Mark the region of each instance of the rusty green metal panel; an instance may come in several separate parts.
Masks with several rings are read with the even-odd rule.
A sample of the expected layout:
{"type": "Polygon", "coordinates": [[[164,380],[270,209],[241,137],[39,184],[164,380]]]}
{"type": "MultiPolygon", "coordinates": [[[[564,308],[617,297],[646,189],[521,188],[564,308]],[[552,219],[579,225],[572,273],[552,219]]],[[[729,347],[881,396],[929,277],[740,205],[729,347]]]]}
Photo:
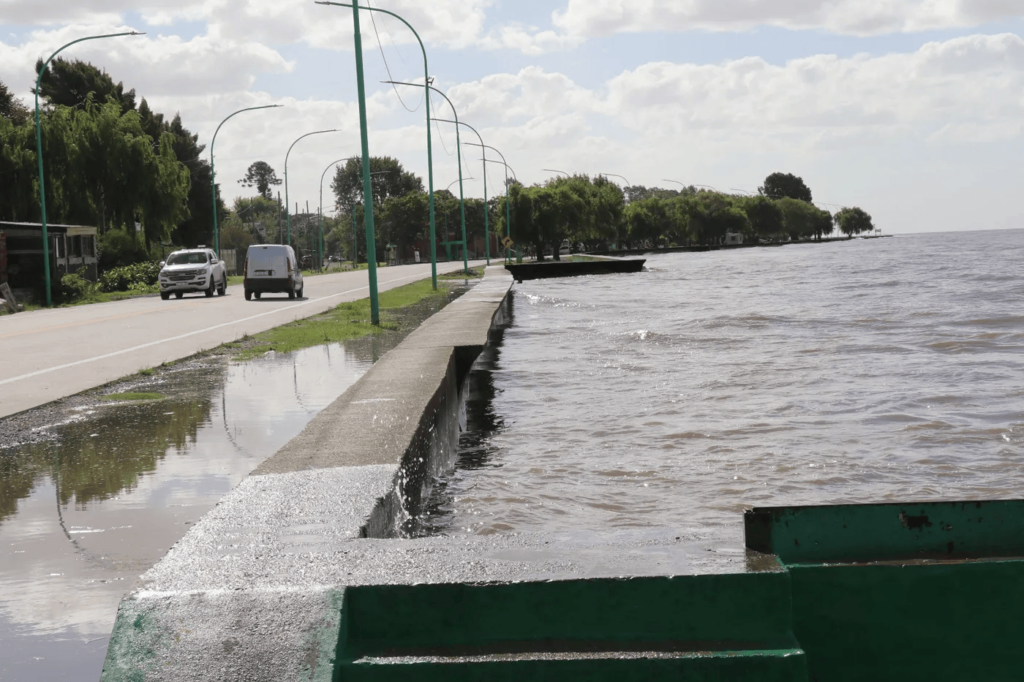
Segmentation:
{"type": "Polygon", "coordinates": [[[1024,561],[982,560],[959,562],[858,565],[800,565],[789,568],[792,574],[795,634],[806,652],[812,680],[835,682],[877,680],[961,681],[966,680],[1019,680],[1024,678],[1024,649],[1021,645],[1020,615],[1024,612],[1024,561]]]}
{"type": "Polygon", "coordinates": [[[746,547],[762,552],[775,554],[786,564],[829,562],[858,562],[926,558],[959,559],[964,558],[1024,556],[1024,501],[979,501],[756,508],[745,513],[746,547]]]}
{"type": "Polygon", "coordinates": [[[553,651],[615,651],[637,646],[660,650],[707,651],[797,649],[791,630],[789,576],[782,571],[766,573],[488,584],[399,585],[349,588],[345,593],[342,658],[348,660],[380,655],[397,656],[442,650],[459,655],[553,651]]]}

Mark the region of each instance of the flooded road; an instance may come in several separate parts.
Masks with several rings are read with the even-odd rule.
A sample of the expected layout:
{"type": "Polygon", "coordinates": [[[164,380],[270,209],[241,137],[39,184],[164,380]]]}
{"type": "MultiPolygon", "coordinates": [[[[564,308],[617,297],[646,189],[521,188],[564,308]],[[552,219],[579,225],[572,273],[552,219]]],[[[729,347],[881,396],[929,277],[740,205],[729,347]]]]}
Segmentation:
{"type": "Polygon", "coordinates": [[[441,306],[434,302],[409,309],[398,332],[237,363],[224,356],[206,356],[157,373],[123,390],[158,392],[164,399],[131,404],[103,401],[100,394],[60,413],[58,423],[37,433],[33,442],[20,445],[0,444],[0,652],[0,679],[5,682],[98,679],[119,600],[141,573],[158,561],[179,538],[262,460],[276,452],[413,328],[441,306]]]}

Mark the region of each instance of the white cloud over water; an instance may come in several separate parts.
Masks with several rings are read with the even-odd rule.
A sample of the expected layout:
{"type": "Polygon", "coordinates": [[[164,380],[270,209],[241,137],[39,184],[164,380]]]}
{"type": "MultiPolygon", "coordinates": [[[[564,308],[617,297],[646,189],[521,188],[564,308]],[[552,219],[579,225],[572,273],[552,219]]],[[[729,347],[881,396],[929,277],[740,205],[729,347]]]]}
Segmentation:
{"type": "Polygon", "coordinates": [[[728,31],[747,30],[757,26],[770,26],[801,30],[811,29],[858,36],[970,27],[989,22],[1023,17],[1024,11],[1019,0],[689,0],[682,2],[667,0],[569,0],[564,9],[553,12],[553,23],[569,35],[594,37],[623,32],[658,32],[692,30],[728,31]]]}

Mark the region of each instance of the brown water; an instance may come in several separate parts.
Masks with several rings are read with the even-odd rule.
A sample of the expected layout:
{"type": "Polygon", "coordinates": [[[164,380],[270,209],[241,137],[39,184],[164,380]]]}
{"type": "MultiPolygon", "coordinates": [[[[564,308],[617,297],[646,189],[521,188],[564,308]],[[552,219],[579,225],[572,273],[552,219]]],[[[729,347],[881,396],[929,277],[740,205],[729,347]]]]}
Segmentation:
{"type": "Polygon", "coordinates": [[[822,504],[901,500],[1024,498],[1024,230],[1001,232],[930,234],[824,244],[654,256],[645,273],[524,282],[515,288],[514,321],[489,364],[478,367],[485,400],[476,408],[479,426],[463,437],[460,467],[436,488],[432,508],[420,521],[420,533],[619,532],[684,531],[705,541],[710,551],[738,552],[743,547],[741,510],[754,505],[822,504]]]}
{"type": "Polygon", "coordinates": [[[238,363],[214,356],[159,374],[138,390],[159,392],[167,398],[155,402],[113,405],[98,399],[63,415],[59,422],[44,428],[45,441],[26,445],[0,444],[0,681],[98,680],[118,603],[141,573],[157,562],[180,537],[261,461],[278,450],[420,322],[440,307],[433,301],[412,307],[403,317],[402,331],[238,363]]]}

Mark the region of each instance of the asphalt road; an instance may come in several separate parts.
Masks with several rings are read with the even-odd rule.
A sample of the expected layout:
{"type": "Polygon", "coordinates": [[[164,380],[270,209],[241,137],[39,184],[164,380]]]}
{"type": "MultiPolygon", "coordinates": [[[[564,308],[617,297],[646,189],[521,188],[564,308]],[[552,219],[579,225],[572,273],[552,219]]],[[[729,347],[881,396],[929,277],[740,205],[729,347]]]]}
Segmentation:
{"type": "MultiPolygon", "coordinates": [[[[326,311],[342,302],[369,297],[367,271],[354,271],[305,278],[304,299],[289,300],[286,295],[265,295],[259,300],[245,301],[241,284],[229,287],[226,296],[207,298],[202,294],[190,294],[180,300],[162,301],[158,296],[0,316],[0,418],[99,386],[161,363],[177,360],[236,339],[326,311]]],[[[430,264],[378,268],[378,289],[382,291],[430,277],[430,264]]],[[[462,263],[438,263],[438,273],[459,270],[462,263]]]]}

